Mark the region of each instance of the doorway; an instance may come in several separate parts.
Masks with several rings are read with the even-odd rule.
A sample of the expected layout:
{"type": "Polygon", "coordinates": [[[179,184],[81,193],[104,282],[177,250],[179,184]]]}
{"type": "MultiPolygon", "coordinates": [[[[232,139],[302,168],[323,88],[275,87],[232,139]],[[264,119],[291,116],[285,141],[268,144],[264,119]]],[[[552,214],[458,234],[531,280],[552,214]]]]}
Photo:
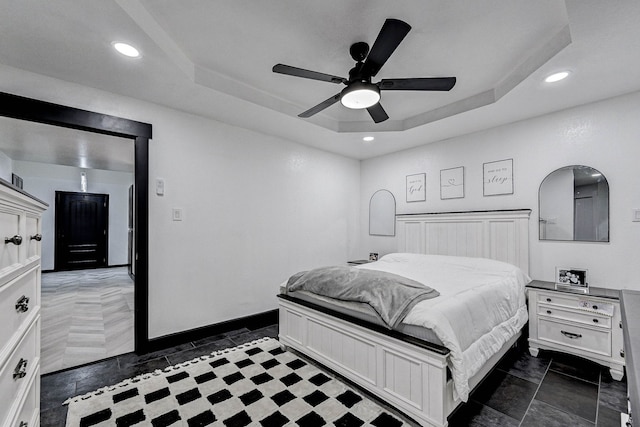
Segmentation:
{"type": "Polygon", "coordinates": [[[144,353],[149,349],[148,322],[148,176],[149,172],[148,163],[149,159],[148,152],[149,141],[152,136],[152,128],[151,124],[47,102],[6,93],[0,92],[0,116],[31,122],[43,123],[64,128],[77,129],[100,134],[126,138],[133,142],[135,162],[134,171],[135,182],[134,187],[134,234],[135,256],[133,260],[135,268],[135,309],[134,344],[136,353],[144,353]]]}
{"type": "Polygon", "coordinates": [[[55,202],[55,271],[108,267],[108,242],[109,194],[101,194],[56,191],[55,202]]]}

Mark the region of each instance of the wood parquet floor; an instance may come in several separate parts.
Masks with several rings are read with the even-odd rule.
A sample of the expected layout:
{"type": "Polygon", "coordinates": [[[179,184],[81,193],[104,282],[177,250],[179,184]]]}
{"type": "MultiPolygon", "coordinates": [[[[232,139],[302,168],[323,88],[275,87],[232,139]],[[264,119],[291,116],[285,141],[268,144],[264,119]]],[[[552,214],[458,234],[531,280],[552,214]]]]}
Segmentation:
{"type": "Polygon", "coordinates": [[[134,283],[128,275],[126,267],[42,273],[41,373],[44,374],[130,352],[134,350],[134,283]]]}

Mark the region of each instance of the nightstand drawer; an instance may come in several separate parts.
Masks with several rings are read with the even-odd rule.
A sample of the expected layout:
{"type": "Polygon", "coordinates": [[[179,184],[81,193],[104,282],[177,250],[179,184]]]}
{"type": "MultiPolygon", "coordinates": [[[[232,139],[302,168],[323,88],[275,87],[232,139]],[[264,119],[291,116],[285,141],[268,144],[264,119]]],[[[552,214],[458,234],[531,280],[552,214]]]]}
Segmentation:
{"type": "Polygon", "coordinates": [[[593,313],[565,309],[550,305],[542,304],[538,304],[538,315],[543,316],[547,316],[558,319],[567,320],[604,328],[611,329],[611,318],[593,313]]]}
{"type": "Polygon", "coordinates": [[[569,307],[578,307],[577,302],[577,298],[574,296],[566,296],[560,293],[555,293],[551,294],[547,293],[543,293],[539,292],[541,293],[537,293],[537,301],[539,302],[559,305],[563,305],[569,307]]]}
{"type": "Polygon", "coordinates": [[[609,302],[594,299],[587,296],[562,294],[558,292],[554,293],[541,293],[543,292],[537,294],[537,299],[538,303],[551,304],[564,306],[570,308],[580,309],[586,311],[600,311],[609,314],[613,314],[613,310],[615,309],[615,305],[609,302]]]}
{"type": "Polygon", "coordinates": [[[589,329],[574,325],[538,318],[538,336],[539,340],[553,342],[564,346],[587,351],[607,356],[611,356],[611,332],[607,330],[603,330],[589,329]]]}

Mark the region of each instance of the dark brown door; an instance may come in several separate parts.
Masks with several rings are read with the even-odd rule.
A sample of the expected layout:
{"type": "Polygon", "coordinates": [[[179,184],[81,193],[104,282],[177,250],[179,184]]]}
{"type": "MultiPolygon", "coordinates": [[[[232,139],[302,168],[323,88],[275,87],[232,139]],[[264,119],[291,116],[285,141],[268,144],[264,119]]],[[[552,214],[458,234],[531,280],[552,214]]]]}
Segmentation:
{"type": "Polygon", "coordinates": [[[105,194],[79,193],[56,191],[55,214],[56,231],[55,250],[55,270],[67,270],[106,267],[107,263],[108,222],[109,196],[105,194]]]}

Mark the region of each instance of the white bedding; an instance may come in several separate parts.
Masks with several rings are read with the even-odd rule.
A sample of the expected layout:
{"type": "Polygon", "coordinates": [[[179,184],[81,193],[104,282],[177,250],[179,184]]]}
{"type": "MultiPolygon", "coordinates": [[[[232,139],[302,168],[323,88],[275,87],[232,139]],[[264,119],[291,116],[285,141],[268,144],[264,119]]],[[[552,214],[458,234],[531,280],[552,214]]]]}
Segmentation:
{"type": "Polygon", "coordinates": [[[487,361],[495,353],[526,324],[528,318],[525,297],[525,285],[532,280],[519,268],[507,263],[488,259],[402,253],[385,255],[379,261],[357,267],[399,274],[422,283],[439,291],[441,296],[432,299],[421,301],[408,314],[402,322],[431,329],[450,351],[450,365],[456,394],[466,402],[469,394],[469,378],[476,374],[487,361]]]}

